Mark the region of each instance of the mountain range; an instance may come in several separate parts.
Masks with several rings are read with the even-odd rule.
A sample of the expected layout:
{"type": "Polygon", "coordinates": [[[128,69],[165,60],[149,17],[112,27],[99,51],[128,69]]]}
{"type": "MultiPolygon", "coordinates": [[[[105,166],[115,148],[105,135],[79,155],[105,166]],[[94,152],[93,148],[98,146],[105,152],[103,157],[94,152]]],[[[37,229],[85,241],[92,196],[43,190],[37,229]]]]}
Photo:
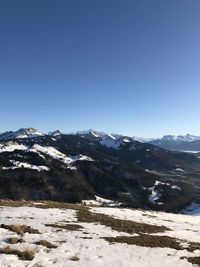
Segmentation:
{"type": "Polygon", "coordinates": [[[170,210],[178,210],[188,204],[195,199],[199,199],[200,184],[199,173],[200,159],[198,154],[184,153],[177,151],[170,151],[151,144],[136,141],[131,137],[104,133],[91,130],[72,134],[63,134],[58,130],[44,135],[34,128],[22,128],[15,132],[9,131],[0,135],[0,199],[17,199],[52,200],[70,202],[79,202],[85,200],[89,200],[96,199],[96,196],[111,200],[123,206],[138,207],[147,209],[170,210]]]}
{"type": "MultiPolygon", "coordinates": [[[[132,136],[122,136],[124,135],[114,133],[110,134],[103,132],[97,131],[90,129],[91,130],[79,131],[75,133],[69,133],[72,135],[76,135],[100,139],[104,140],[104,142],[108,141],[108,146],[111,145],[111,141],[116,140],[123,138],[127,138],[127,140],[132,140],[155,145],[169,150],[177,151],[200,152],[200,136],[190,135],[190,134],[174,136],[176,135],[166,135],[161,138],[143,138],[132,136]]],[[[37,130],[33,128],[22,128],[16,131],[9,131],[0,134],[0,141],[24,138],[28,138],[47,135],[52,136],[57,136],[65,134],[58,130],[46,134],[42,133],[37,130]]]]}

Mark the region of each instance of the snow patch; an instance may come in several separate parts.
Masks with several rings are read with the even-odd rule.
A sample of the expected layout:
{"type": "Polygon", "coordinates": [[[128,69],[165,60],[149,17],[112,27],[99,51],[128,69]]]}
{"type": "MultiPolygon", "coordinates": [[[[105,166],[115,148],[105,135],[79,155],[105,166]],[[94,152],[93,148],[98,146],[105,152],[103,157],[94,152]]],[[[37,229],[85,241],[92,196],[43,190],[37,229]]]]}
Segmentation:
{"type": "Polygon", "coordinates": [[[100,144],[109,148],[119,149],[120,145],[121,147],[122,141],[123,140],[117,140],[111,139],[113,140],[107,139],[103,139],[105,140],[101,140],[100,143],[100,144]]]}
{"type": "Polygon", "coordinates": [[[97,196],[95,196],[96,200],[82,200],[82,204],[83,203],[87,205],[102,206],[117,207],[121,206],[122,204],[121,202],[117,202],[107,199],[97,196]]]}
{"type": "Polygon", "coordinates": [[[4,144],[0,144],[0,153],[7,152],[12,152],[16,150],[27,150],[27,147],[25,145],[10,141],[11,142],[8,142],[4,144]]]}
{"type": "MultiPolygon", "coordinates": [[[[161,205],[164,203],[157,201],[162,197],[161,190],[159,190],[158,186],[161,185],[172,187],[170,188],[174,190],[178,190],[180,191],[182,190],[181,187],[180,187],[176,185],[171,185],[170,183],[166,183],[161,181],[156,180],[153,186],[148,188],[147,188],[150,194],[149,194],[148,198],[151,203],[161,205]]],[[[145,187],[144,189],[146,189],[145,187]]]]}
{"type": "Polygon", "coordinates": [[[75,162],[80,160],[83,161],[94,161],[93,159],[85,155],[79,154],[81,155],[73,156],[67,156],[59,151],[55,148],[50,146],[41,146],[37,144],[36,144],[29,150],[36,153],[40,152],[45,154],[57,160],[59,160],[66,164],[70,169],[74,170],[77,168],[74,166],[75,162]]]}
{"type": "Polygon", "coordinates": [[[24,162],[17,161],[13,160],[10,160],[14,166],[8,167],[3,167],[3,170],[8,170],[13,169],[24,168],[36,170],[40,172],[41,171],[49,171],[50,169],[49,167],[45,166],[38,166],[34,165],[24,162]]]}
{"type": "Polygon", "coordinates": [[[175,171],[185,173],[185,170],[181,168],[176,168],[175,171]]]}

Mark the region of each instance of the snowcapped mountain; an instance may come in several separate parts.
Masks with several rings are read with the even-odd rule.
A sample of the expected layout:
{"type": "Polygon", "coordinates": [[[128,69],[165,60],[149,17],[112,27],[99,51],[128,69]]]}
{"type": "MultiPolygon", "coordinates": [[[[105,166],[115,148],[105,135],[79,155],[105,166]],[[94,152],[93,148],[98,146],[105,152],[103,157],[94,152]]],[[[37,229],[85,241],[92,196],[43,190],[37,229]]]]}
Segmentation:
{"type": "Polygon", "coordinates": [[[192,181],[193,177],[198,177],[199,171],[200,159],[195,155],[169,151],[150,144],[139,142],[130,137],[120,135],[116,136],[92,130],[83,133],[75,134],[63,134],[59,131],[52,132],[48,134],[42,134],[35,129],[29,128],[3,134],[0,141],[0,198],[46,199],[73,202],[90,199],[94,199],[95,195],[123,203],[126,206],[167,210],[172,210],[183,206],[192,200],[197,190],[200,186],[197,180],[192,181]]]}
{"type": "Polygon", "coordinates": [[[31,138],[45,135],[41,133],[36,129],[32,128],[22,128],[16,131],[8,131],[4,133],[0,134],[0,140],[8,140],[24,138],[31,138]]]}
{"type": "Polygon", "coordinates": [[[167,149],[175,151],[182,151],[199,152],[200,150],[200,136],[196,136],[188,134],[186,135],[177,135],[179,136],[171,135],[166,135],[161,138],[148,141],[148,143],[167,149]]]}
{"type": "Polygon", "coordinates": [[[134,136],[130,137],[125,136],[118,134],[108,134],[104,132],[100,132],[93,130],[89,130],[85,131],[79,132],[76,134],[83,136],[84,136],[92,140],[98,140],[101,144],[110,148],[120,149],[119,148],[127,141],[125,140],[132,141],[137,141],[143,143],[148,143],[166,149],[174,151],[180,151],[199,152],[200,150],[200,136],[196,136],[188,134],[175,136],[176,135],[166,135],[161,138],[142,138],[134,136]]]}
{"type": "MultiPolygon", "coordinates": [[[[161,212],[157,211],[180,212],[185,208],[184,212],[190,212],[195,202],[200,204],[200,157],[193,154],[167,150],[147,143],[135,141],[132,137],[112,135],[92,130],[79,134],[62,134],[59,130],[46,134],[42,134],[33,128],[29,128],[3,134],[4,139],[0,139],[0,176],[1,236],[0,240],[2,244],[0,262],[7,266],[27,266],[26,261],[22,262],[18,255],[24,252],[27,245],[34,251],[31,267],[36,263],[55,266],[66,266],[66,259],[72,258],[69,263],[75,264],[71,255],[78,255],[82,266],[88,266],[88,259],[93,266],[98,262],[102,266],[113,266],[113,259],[110,255],[117,252],[118,257],[114,262],[116,266],[144,266],[155,265],[160,266],[161,261],[164,266],[192,266],[186,259],[194,259],[194,263],[199,259],[198,248],[199,218],[161,212]],[[11,224],[20,229],[38,230],[37,235],[31,234],[30,239],[28,233],[23,236],[23,243],[13,244],[10,230],[11,224]],[[42,245],[42,240],[54,246],[51,250],[42,245]],[[88,254],[88,246],[94,248],[88,254]],[[98,257],[94,257],[94,250],[98,252],[98,257]],[[162,260],[157,261],[158,255],[162,260]]],[[[200,142],[196,141],[182,141],[178,144],[200,142]]],[[[173,138],[165,137],[165,143],[172,139],[177,143],[173,138]]]]}
{"type": "MultiPolygon", "coordinates": [[[[200,152],[200,136],[196,136],[188,134],[175,136],[176,135],[166,135],[161,138],[142,138],[134,136],[130,137],[119,134],[111,134],[91,129],[84,131],[79,131],[75,133],[71,133],[71,135],[75,135],[80,136],[84,138],[90,139],[92,141],[97,141],[101,144],[109,148],[113,148],[117,149],[122,148],[124,143],[132,141],[137,141],[143,143],[148,143],[166,149],[174,151],[196,152],[200,152]]],[[[45,136],[51,136],[55,138],[59,138],[63,135],[68,135],[63,133],[59,130],[53,131],[46,134],[40,132],[36,129],[32,128],[22,128],[16,131],[10,131],[0,134],[0,141],[20,139],[33,138],[45,136]]]]}
{"type": "Polygon", "coordinates": [[[76,132],[77,135],[84,136],[88,136],[93,137],[99,139],[106,139],[106,138],[114,140],[118,138],[113,137],[115,136],[114,135],[103,132],[97,131],[92,129],[88,129],[90,130],[80,131],[76,132]]]}
{"type": "Polygon", "coordinates": [[[177,135],[179,136],[171,135],[166,135],[159,139],[153,139],[156,140],[161,140],[159,141],[164,140],[169,141],[184,142],[189,142],[198,141],[200,140],[200,136],[196,136],[188,134],[184,135],[177,135]]]}

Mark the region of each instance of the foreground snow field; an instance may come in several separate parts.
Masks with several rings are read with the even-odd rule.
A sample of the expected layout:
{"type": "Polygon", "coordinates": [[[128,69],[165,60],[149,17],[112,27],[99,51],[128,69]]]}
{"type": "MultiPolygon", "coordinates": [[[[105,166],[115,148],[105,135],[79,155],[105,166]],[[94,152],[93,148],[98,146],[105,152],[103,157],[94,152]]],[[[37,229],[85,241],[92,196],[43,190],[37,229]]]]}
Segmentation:
{"type": "Polygon", "coordinates": [[[188,258],[196,258],[200,257],[200,216],[181,215],[149,211],[135,210],[118,208],[94,207],[87,208],[83,205],[55,206],[50,207],[43,203],[31,203],[31,205],[25,202],[24,206],[15,207],[11,206],[0,206],[0,267],[7,267],[9,266],[14,267],[30,266],[35,267],[47,267],[56,266],[60,267],[81,266],[103,266],[145,267],[149,266],[158,267],[162,266],[165,267],[187,267],[196,265],[189,262],[188,258]],[[1,251],[7,246],[11,249],[22,251],[29,249],[34,251],[35,257],[31,260],[22,260],[17,255],[9,254],[5,254],[1,251]],[[173,249],[168,243],[154,246],[153,241],[156,244],[155,236],[167,236],[172,239],[177,241],[181,246],[178,250],[175,244],[173,249]],[[21,233],[12,229],[8,229],[10,225],[21,226],[23,225],[30,226],[30,229],[36,229],[39,233],[27,232],[21,233]],[[139,237],[140,235],[145,237],[144,243],[138,244],[127,244],[126,239],[139,237]],[[130,232],[131,229],[123,228],[123,222],[129,222],[131,221],[136,223],[137,230],[133,228],[133,233],[130,232]],[[151,229],[147,236],[144,230],[138,230],[144,223],[155,227],[155,231],[151,229]],[[22,238],[24,242],[13,244],[8,241],[13,237],[22,238]],[[45,247],[40,240],[44,240],[56,246],[53,248],[45,247]],[[109,224],[103,222],[104,218],[108,218],[109,224]],[[148,244],[146,237],[153,239],[148,244]],[[116,222],[120,224],[121,230],[118,229],[116,222]],[[119,243],[115,237],[123,239],[119,243]],[[167,228],[163,232],[160,226],[167,228]],[[188,249],[190,243],[194,249],[188,249]],[[102,214],[110,216],[101,218],[102,214]],[[77,213],[86,210],[81,215],[77,213]],[[95,217],[92,217],[94,214],[99,214],[95,217]]]}

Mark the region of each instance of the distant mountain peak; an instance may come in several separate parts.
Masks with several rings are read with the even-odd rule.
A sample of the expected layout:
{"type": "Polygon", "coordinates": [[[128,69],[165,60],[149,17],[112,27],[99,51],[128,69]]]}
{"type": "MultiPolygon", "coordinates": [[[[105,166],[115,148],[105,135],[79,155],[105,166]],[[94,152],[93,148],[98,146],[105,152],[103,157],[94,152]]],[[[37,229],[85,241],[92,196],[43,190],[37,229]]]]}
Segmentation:
{"type": "Polygon", "coordinates": [[[190,142],[198,140],[200,140],[200,136],[190,135],[192,134],[188,134],[184,135],[165,135],[161,138],[156,140],[162,140],[177,141],[190,142]]]}
{"type": "Polygon", "coordinates": [[[8,140],[24,138],[28,138],[40,136],[41,136],[45,135],[41,133],[36,129],[32,127],[28,128],[20,128],[19,130],[15,131],[8,131],[0,135],[0,140],[8,140]]]}
{"type": "Polygon", "coordinates": [[[90,129],[88,130],[80,131],[76,132],[76,134],[81,135],[91,135],[92,137],[99,138],[108,138],[115,139],[115,137],[113,135],[105,133],[106,132],[101,132],[96,130],[90,129]]]}

